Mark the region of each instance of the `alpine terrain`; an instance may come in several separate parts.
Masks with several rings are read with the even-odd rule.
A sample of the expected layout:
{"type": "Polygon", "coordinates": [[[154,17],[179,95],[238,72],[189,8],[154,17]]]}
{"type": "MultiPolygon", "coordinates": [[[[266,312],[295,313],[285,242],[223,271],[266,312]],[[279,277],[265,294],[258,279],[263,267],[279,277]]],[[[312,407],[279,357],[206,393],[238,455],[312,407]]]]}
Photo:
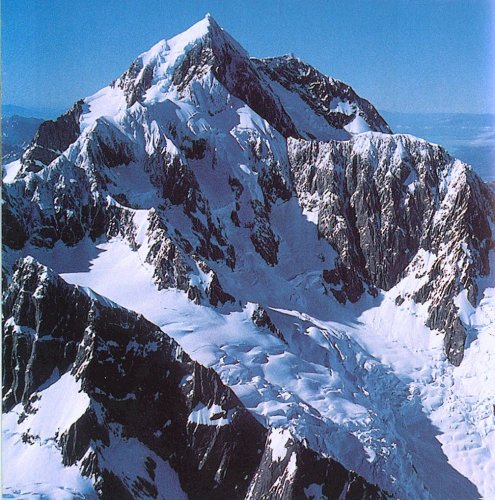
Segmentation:
{"type": "Polygon", "coordinates": [[[19,158],[32,140],[39,126],[44,121],[40,119],[16,115],[10,116],[2,116],[2,164],[9,164],[13,161],[19,158]]]}
{"type": "Polygon", "coordinates": [[[3,188],[3,494],[9,498],[143,498],[300,499],[343,498],[460,499],[495,498],[495,417],[494,412],[495,362],[495,192],[466,164],[452,157],[444,148],[410,135],[394,134],[374,107],[345,83],[326,76],[294,56],[254,59],[208,15],[184,33],[160,42],[136,58],[124,74],[95,94],[79,101],[57,120],[43,122],[22,157],[6,166],[3,188]]]}

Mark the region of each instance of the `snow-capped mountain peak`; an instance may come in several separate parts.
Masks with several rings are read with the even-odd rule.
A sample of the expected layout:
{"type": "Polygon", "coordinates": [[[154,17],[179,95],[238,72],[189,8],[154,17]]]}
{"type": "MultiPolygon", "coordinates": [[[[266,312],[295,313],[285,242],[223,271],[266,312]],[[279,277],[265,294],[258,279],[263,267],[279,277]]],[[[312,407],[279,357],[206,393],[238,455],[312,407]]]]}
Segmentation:
{"type": "Polygon", "coordinates": [[[209,12],[204,18],[183,32],[169,39],[164,39],[155,44],[151,49],[139,55],[132,65],[141,65],[145,68],[154,65],[155,77],[171,76],[179,63],[187,56],[188,52],[194,49],[198,44],[204,47],[214,48],[219,48],[226,45],[244,55],[247,55],[242,47],[226,32],[217,23],[209,12]]]}
{"type": "MultiPolygon", "coordinates": [[[[471,361],[481,341],[486,343],[492,290],[487,283],[493,268],[494,193],[465,165],[437,146],[411,136],[393,134],[374,107],[347,86],[291,56],[254,59],[208,16],[184,33],[163,41],[135,59],[127,71],[106,88],[79,102],[55,121],[45,122],[3,188],[4,283],[9,286],[6,315],[9,336],[8,377],[8,405],[26,405],[49,385],[70,381],[68,370],[77,349],[87,392],[107,405],[133,405],[133,395],[111,389],[104,396],[86,384],[93,380],[88,366],[95,367],[103,379],[118,365],[118,375],[132,386],[127,348],[133,353],[151,352],[164,330],[196,361],[216,371],[261,426],[276,427],[263,461],[285,467],[285,482],[269,476],[260,482],[290,484],[302,455],[285,452],[297,442],[336,460],[397,497],[474,496],[476,488],[462,474],[468,475],[485,496],[493,491],[455,450],[438,445],[436,424],[463,449],[469,449],[469,435],[476,435],[477,456],[490,452],[493,421],[486,418],[492,381],[474,374],[483,395],[475,409],[480,419],[462,422],[467,438],[441,423],[442,408],[454,401],[464,408],[470,402],[445,382],[466,354],[471,361]],[[119,345],[118,336],[86,335],[83,328],[67,354],[51,336],[49,325],[57,325],[57,304],[66,304],[76,320],[104,301],[87,292],[87,287],[154,322],[151,344],[136,336],[136,344],[119,345]],[[17,373],[30,372],[40,351],[40,336],[52,342],[57,361],[27,377],[27,387],[17,373]],[[29,254],[73,284],[85,287],[82,295],[57,279],[45,280],[46,268],[21,258],[29,254]],[[48,281],[63,291],[41,304],[48,281]],[[107,351],[123,363],[105,365],[107,351]],[[449,480],[439,486],[431,469],[449,480]],[[21,291],[35,283],[33,299],[21,291]]],[[[79,466],[89,475],[109,469],[126,492],[133,487],[110,459],[112,446],[124,446],[123,434],[140,436],[153,461],[165,470],[167,459],[153,441],[167,432],[151,393],[142,392],[156,418],[153,436],[115,414],[91,413],[116,442],[98,438],[100,455],[83,458],[79,466]]],[[[212,420],[228,434],[232,415],[220,402],[187,399],[181,407],[181,431],[210,436],[212,420]]],[[[142,325],[142,321],[122,309],[123,324],[142,325]]],[[[233,470],[226,466],[206,479],[233,470]]],[[[181,454],[174,467],[185,467],[181,454]]],[[[218,388],[218,380],[210,377],[208,383],[218,388]]],[[[169,394],[178,395],[176,383],[169,394]]]]}

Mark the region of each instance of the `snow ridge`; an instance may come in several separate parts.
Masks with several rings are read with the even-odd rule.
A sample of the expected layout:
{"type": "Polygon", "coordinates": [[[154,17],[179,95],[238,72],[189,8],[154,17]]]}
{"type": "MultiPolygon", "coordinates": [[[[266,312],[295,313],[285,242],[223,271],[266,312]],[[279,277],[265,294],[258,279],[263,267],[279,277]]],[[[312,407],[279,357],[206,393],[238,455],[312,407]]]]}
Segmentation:
{"type": "MultiPolygon", "coordinates": [[[[209,15],[185,33],[163,41],[139,56],[122,76],[51,123],[46,122],[17,166],[10,167],[4,185],[4,283],[14,297],[21,258],[30,255],[55,270],[52,279],[42,280],[31,307],[18,310],[17,320],[5,323],[15,342],[58,343],[25,323],[33,311],[55,328],[60,320],[53,312],[70,307],[60,298],[40,316],[38,300],[58,274],[78,288],[59,297],[74,298],[86,318],[92,306],[133,322],[122,307],[141,314],[181,344],[174,356],[186,356],[214,370],[261,425],[271,428],[261,461],[290,482],[261,474],[245,491],[254,498],[263,483],[282,496],[300,469],[300,458],[311,450],[334,460],[400,498],[490,498],[495,492],[488,482],[495,424],[490,412],[492,344],[494,195],[468,166],[451,157],[444,149],[408,135],[394,135],[375,109],[348,86],[328,77],[293,57],[253,60],[209,15]]],[[[28,360],[16,359],[19,369],[12,366],[12,388],[4,402],[9,422],[9,457],[14,455],[24,428],[16,419],[31,394],[42,394],[66,380],[68,354],[62,354],[56,371],[18,383],[17,372],[29,373],[28,360]]],[[[172,424],[158,422],[153,435],[125,443],[122,422],[114,422],[103,456],[113,463],[127,448],[148,453],[158,469],[180,490],[174,473],[152,448],[172,424]]],[[[218,400],[191,400],[183,419],[197,433],[228,433],[236,416],[218,400]]],[[[104,369],[106,352],[117,358],[120,336],[101,346],[101,338],[80,331],[85,343],[71,339],[85,360],[80,371],[104,369]]],[[[141,347],[139,335],[128,345],[115,376],[126,377],[130,357],[157,353],[157,339],[141,347]]],[[[56,472],[68,488],[83,490],[88,485],[72,465],[63,473],[57,461],[56,472]]],[[[135,405],[131,391],[114,391],[106,404],[135,405]]],[[[144,465],[123,485],[127,488],[150,473],[144,465]]],[[[321,477],[314,477],[305,489],[320,492],[321,477]]],[[[192,382],[181,375],[183,391],[189,391],[192,382]]],[[[40,425],[35,414],[29,416],[29,425],[40,425]]],[[[122,476],[122,470],[108,466],[113,475],[122,476]]],[[[212,378],[202,388],[218,387],[212,378]]],[[[7,485],[12,490],[21,486],[13,480],[7,485]]],[[[91,453],[82,460],[89,468],[91,453]]],[[[92,406],[95,418],[102,415],[92,406]]]]}

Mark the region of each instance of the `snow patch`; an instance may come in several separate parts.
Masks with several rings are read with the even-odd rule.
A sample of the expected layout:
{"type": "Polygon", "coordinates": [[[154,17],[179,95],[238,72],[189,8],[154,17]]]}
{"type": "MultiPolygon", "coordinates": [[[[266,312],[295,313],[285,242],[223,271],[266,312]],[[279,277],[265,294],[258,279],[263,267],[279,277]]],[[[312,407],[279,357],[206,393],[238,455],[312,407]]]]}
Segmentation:
{"type": "Polygon", "coordinates": [[[214,404],[208,408],[202,403],[198,403],[194,409],[191,412],[188,418],[188,423],[192,423],[200,425],[205,425],[222,427],[231,423],[232,419],[233,410],[223,410],[221,406],[217,404],[214,404]]]}
{"type": "Polygon", "coordinates": [[[32,403],[35,413],[24,413],[22,405],[18,405],[2,417],[2,482],[4,497],[17,498],[38,498],[43,497],[61,499],[86,498],[96,499],[97,497],[90,479],[82,476],[77,466],[64,466],[57,442],[57,438],[84,414],[89,405],[89,397],[80,389],[80,385],[70,373],[65,373],[59,380],[40,392],[32,403]],[[18,419],[22,415],[24,419],[18,419]]]}
{"type": "Polygon", "coordinates": [[[269,441],[269,445],[272,451],[272,459],[278,462],[284,460],[287,454],[288,450],[286,446],[291,438],[290,430],[284,429],[273,429],[270,435],[269,441]]]}

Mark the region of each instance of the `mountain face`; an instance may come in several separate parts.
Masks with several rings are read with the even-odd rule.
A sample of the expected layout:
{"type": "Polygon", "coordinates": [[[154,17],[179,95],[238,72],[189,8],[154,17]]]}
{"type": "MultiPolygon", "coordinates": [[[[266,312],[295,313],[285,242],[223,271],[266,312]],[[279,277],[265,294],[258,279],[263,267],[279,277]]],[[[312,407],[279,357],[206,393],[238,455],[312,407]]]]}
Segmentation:
{"type": "Polygon", "coordinates": [[[422,137],[432,142],[443,145],[452,154],[463,161],[472,165],[480,177],[486,181],[491,182],[495,181],[495,173],[492,167],[495,154],[495,113],[480,114],[462,113],[401,113],[385,112],[384,117],[394,130],[422,137]]]}
{"type": "MultiPolygon", "coordinates": [[[[326,76],[293,56],[254,60],[209,15],[187,31],[142,53],[124,74],[96,94],[82,100],[57,119],[42,124],[28,149],[11,169],[3,191],[4,374],[4,402],[12,457],[23,442],[24,456],[47,453],[63,486],[107,497],[115,490],[123,497],[162,497],[167,483],[179,495],[236,498],[375,498],[385,491],[400,498],[473,498],[493,492],[482,457],[492,452],[493,423],[485,425],[495,382],[486,372],[493,349],[488,331],[493,323],[493,235],[495,194],[471,169],[440,147],[409,135],[394,135],[376,109],[347,85],[326,76]],[[76,409],[60,424],[47,416],[66,389],[76,409]],[[142,458],[124,469],[119,462],[132,453],[142,458]],[[480,396],[474,405],[465,372],[480,396]],[[464,419],[470,412],[480,419],[464,419]]],[[[29,475],[10,483],[11,490],[27,487],[29,475]]]]}
{"type": "Polygon", "coordinates": [[[458,317],[455,299],[462,292],[472,306],[476,306],[478,294],[477,276],[489,274],[489,253],[493,245],[490,223],[495,203],[493,192],[466,166],[449,156],[442,148],[408,136],[398,135],[384,137],[360,136],[350,141],[330,143],[289,141],[289,157],[296,181],[296,189],[303,206],[317,215],[319,234],[328,240],[339,253],[339,263],[324,277],[337,300],[356,300],[363,292],[363,281],[369,283],[371,294],[378,288],[389,290],[413,269],[417,276],[426,276],[426,282],[406,294],[399,294],[396,299],[400,304],[407,295],[420,304],[429,303],[427,326],[445,332],[445,351],[450,361],[457,366],[462,362],[467,330],[458,317]]]}
{"type": "Polygon", "coordinates": [[[332,460],[318,455],[286,432],[268,431],[245,408],[232,391],[223,384],[216,373],[191,360],[178,344],[147,320],[87,290],[67,284],[53,272],[29,257],[18,263],[4,302],[4,359],[10,363],[4,367],[4,409],[10,410],[16,406],[17,430],[26,446],[46,446],[49,439],[58,445],[65,467],[77,464],[83,476],[90,477],[95,487],[84,494],[106,498],[163,498],[169,496],[171,482],[183,498],[301,498],[314,484],[328,497],[351,498],[385,498],[378,489],[332,460]],[[84,402],[78,406],[78,414],[50,432],[50,424],[40,427],[35,416],[49,397],[43,390],[51,382],[50,392],[72,389],[77,394],[59,393],[59,398],[72,396],[84,402]],[[121,463],[115,463],[115,455],[119,449],[132,451],[141,452],[121,463]]]}

